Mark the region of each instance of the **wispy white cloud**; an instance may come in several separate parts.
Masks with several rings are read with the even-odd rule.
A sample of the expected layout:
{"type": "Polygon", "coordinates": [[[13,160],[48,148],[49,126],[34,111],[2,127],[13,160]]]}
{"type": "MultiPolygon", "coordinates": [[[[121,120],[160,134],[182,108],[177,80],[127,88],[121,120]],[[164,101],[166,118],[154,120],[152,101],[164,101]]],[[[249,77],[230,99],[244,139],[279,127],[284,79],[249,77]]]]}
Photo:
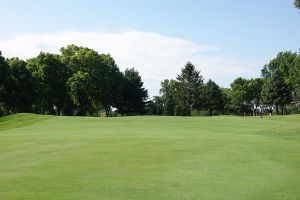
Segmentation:
{"type": "Polygon", "coordinates": [[[201,72],[206,80],[210,78],[214,80],[222,86],[228,86],[233,79],[238,76],[250,77],[255,76],[259,73],[259,69],[264,63],[224,54],[221,47],[217,45],[203,45],[179,38],[165,36],[157,33],[134,31],[129,31],[112,33],[96,32],[79,32],[66,31],[57,33],[43,34],[19,34],[5,40],[0,40],[0,49],[5,57],[19,57],[24,59],[36,56],[41,51],[46,51],[55,53],[59,53],[59,48],[70,44],[74,44],[91,48],[101,53],[110,53],[114,58],[122,71],[128,67],[134,67],[139,71],[151,96],[158,94],[160,83],[163,79],[177,78],[176,76],[187,61],[191,61],[201,72]]]}

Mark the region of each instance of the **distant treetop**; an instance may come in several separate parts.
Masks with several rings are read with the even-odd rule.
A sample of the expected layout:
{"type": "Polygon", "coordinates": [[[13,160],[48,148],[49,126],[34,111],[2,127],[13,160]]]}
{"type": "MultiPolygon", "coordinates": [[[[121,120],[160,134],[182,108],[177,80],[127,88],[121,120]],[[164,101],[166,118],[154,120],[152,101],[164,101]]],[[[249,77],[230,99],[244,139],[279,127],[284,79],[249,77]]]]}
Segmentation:
{"type": "Polygon", "coordinates": [[[296,8],[300,9],[300,0],[295,0],[294,4],[296,8]]]}

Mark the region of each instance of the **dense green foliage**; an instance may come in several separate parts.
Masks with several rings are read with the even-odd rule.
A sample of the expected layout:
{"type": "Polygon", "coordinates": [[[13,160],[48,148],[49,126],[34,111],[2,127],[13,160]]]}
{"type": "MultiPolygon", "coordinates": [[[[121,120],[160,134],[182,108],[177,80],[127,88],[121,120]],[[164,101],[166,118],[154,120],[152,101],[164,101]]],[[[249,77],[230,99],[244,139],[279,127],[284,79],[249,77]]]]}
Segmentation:
{"type": "Polygon", "coordinates": [[[162,113],[165,115],[171,116],[175,114],[175,96],[177,88],[177,82],[174,80],[169,80],[165,79],[161,84],[161,88],[160,91],[163,108],[162,111],[163,109],[162,113]]]}
{"type": "Polygon", "coordinates": [[[45,53],[42,52],[35,58],[28,59],[27,66],[32,75],[34,79],[35,97],[35,101],[33,105],[35,111],[41,111],[41,113],[47,111],[52,112],[53,104],[57,106],[59,111],[66,109],[66,106],[68,95],[66,82],[69,74],[67,66],[63,64],[60,60],[60,56],[55,54],[45,53]]]}
{"type": "Polygon", "coordinates": [[[294,3],[295,7],[299,9],[300,9],[300,0],[295,0],[294,3]]]}
{"type": "Polygon", "coordinates": [[[31,109],[32,102],[34,101],[34,79],[29,71],[26,66],[26,62],[21,60],[17,58],[12,58],[7,60],[8,64],[10,68],[10,76],[8,76],[10,80],[10,84],[7,88],[7,92],[6,97],[9,97],[9,100],[6,105],[8,106],[10,107],[8,108],[14,112],[29,112],[31,109]]]}
{"type": "Polygon", "coordinates": [[[261,71],[261,78],[249,79],[238,77],[231,83],[230,88],[221,88],[211,80],[204,84],[203,78],[192,63],[188,62],[181,71],[176,80],[165,80],[161,83],[160,96],[155,97],[155,101],[151,101],[150,113],[155,115],[159,114],[172,116],[173,115],[208,115],[227,114],[250,115],[257,115],[259,108],[263,109],[265,113],[272,113],[274,108],[277,114],[285,114],[289,112],[299,112],[300,96],[300,56],[298,53],[286,52],[280,52],[270,63],[265,65],[261,71]],[[156,111],[162,110],[161,113],[156,111]]]}
{"type": "Polygon", "coordinates": [[[70,199],[74,200],[107,199],[177,199],[181,200],[192,199],[270,200],[281,199],[289,200],[300,199],[300,176],[299,172],[300,162],[300,131],[299,115],[265,117],[266,118],[224,116],[208,118],[190,117],[126,117],[114,118],[64,117],[30,115],[18,114],[0,119],[0,199],[11,200],[23,199],[38,200],[47,200],[70,199]]]}
{"type": "Polygon", "coordinates": [[[200,76],[200,71],[198,71],[192,63],[188,62],[177,77],[177,91],[175,94],[176,103],[175,106],[175,111],[177,115],[191,115],[193,110],[199,108],[201,97],[201,91],[203,87],[203,79],[201,75],[200,76]]]}
{"type": "Polygon", "coordinates": [[[299,100],[300,96],[299,92],[300,90],[299,88],[300,78],[299,74],[300,70],[300,61],[299,63],[300,56],[299,54],[290,52],[280,52],[277,57],[270,61],[269,65],[265,65],[262,71],[262,76],[264,79],[264,84],[262,94],[263,102],[269,104],[274,104],[278,114],[278,106],[280,106],[283,114],[284,110],[284,106],[292,101],[292,97],[295,100],[299,100]]]}
{"type": "Polygon", "coordinates": [[[237,112],[241,114],[248,113],[252,112],[255,105],[259,105],[261,102],[261,93],[263,82],[260,78],[254,79],[245,79],[240,77],[236,79],[235,79],[233,83],[231,85],[231,91],[232,89],[231,96],[231,102],[234,108],[237,112]]]}
{"type": "Polygon", "coordinates": [[[267,79],[265,83],[262,91],[263,101],[267,104],[274,104],[276,107],[277,114],[278,112],[278,107],[280,106],[282,110],[282,115],[284,111],[284,105],[292,101],[291,92],[288,86],[285,82],[283,77],[278,70],[271,77],[267,79]]]}
{"type": "Polygon", "coordinates": [[[122,83],[121,84],[122,94],[117,106],[118,110],[121,114],[139,115],[147,113],[146,112],[146,101],[148,97],[147,94],[147,90],[142,87],[143,85],[141,78],[138,72],[132,68],[133,69],[126,69],[124,75],[124,79],[122,83]]]}
{"type": "Polygon", "coordinates": [[[203,95],[204,103],[204,109],[205,107],[208,111],[210,116],[212,116],[213,109],[214,110],[222,110],[224,106],[224,102],[222,96],[223,95],[221,90],[217,84],[211,80],[210,80],[205,84],[204,89],[203,95]]]}
{"type": "Polygon", "coordinates": [[[0,116],[20,112],[30,112],[46,114],[75,115],[86,115],[95,116],[104,113],[108,116],[118,115],[157,115],[178,116],[231,114],[244,115],[257,115],[259,108],[271,113],[273,109],[279,114],[295,113],[299,112],[300,96],[300,54],[291,52],[281,52],[261,69],[261,78],[249,79],[238,77],[231,83],[230,88],[221,88],[211,80],[204,82],[204,78],[194,65],[190,61],[183,67],[175,80],[164,80],[161,84],[160,95],[149,100],[147,91],[143,86],[143,82],[138,72],[134,68],[121,71],[110,54],[101,54],[89,48],[72,45],[61,48],[61,55],[42,52],[36,57],[24,61],[17,58],[6,59],[0,55],[0,116]]]}
{"type": "Polygon", "coordinates": [[[135,69],[127,69],[124,73],[120,72],[118,67],[112,57],[108,54],[101,54],[91,49],[84,47],[79,47],[74,45],[61,48],[61,55],[41,52],[38,56],[24,61],[17,58],[5,59],[0,55],[0,107],[1,115],[12,113],[29,112],[52,114],[75,115],[97,115],[104,110],[107,116],[111,114],[112,107],[120,113],[124,115],[144,114],[148,95],[147,90],[143,88],[143,83],[139,74],[135,69]]]}

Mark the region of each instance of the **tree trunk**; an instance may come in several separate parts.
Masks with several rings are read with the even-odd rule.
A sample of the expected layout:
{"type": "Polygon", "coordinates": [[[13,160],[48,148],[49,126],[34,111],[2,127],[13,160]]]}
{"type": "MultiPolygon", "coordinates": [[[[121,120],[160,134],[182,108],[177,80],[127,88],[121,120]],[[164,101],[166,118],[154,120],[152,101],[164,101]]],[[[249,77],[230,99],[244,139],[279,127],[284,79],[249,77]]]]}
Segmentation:
{"type": "Polygon", "coordinates": [[[281,109],[281,115],[284,115],[284,106],[282,106],[281,109]]]}

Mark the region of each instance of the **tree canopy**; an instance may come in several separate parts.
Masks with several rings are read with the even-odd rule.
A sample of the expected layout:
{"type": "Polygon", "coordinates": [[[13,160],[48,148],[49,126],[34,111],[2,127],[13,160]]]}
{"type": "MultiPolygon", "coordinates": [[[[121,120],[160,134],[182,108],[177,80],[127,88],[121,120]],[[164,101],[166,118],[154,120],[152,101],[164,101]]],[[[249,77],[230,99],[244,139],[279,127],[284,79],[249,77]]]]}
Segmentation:
{"type": "Polygon", "coordinates": [[[224,106],[222,95],[222,92],[219,86],[213,81],[209,79],[209,81],[205,84],[204,91],[204,104],[203,102],[204,108],[208,109],[209,115],[210,116],[212,116],[212,112],[215,110],[222,110],[224,106]]]}
{"type": "Polygon", "coordinates": [[[191,62],[187,62],[183,69],[182,67],[181,73],[177,76],[178,85],[177,83],[177,90],[176,101],[177,103],[175,108],[176,112],[180,115],[191,115],[193,109],[197,109],[199,106],[201,99],[201,90],[203,87],[203,78],[201,74],[200,73],[191,62]]]}
{"type": "Polygon", "coordinates": [[[294,3],[295,7],[299,9],[300,9],[300,0],[295,0],[294,3]]]}
{"type": "Polygon", "coordinates": [[[146,112],[146,106],[148,95],[148,94],[147,90],[143,87],[143,83],[141,77],[138,72],[133,68],[129,68],[131,69],[126,69],[124,73],[124,78],[121,83],[122,87],[122,96],[123,98],[118,102],[116,106],[118,110],[121,114],[130,115],[138,115],[145,114],[146,112]]]}
{"type": "Polygon", "coordinates": [[[60,49],[61,54],[55,54],[42,52],[37,56],[24,61],[17,58],[5,59],[0,53],[0,109],[1,113],[33,112],[45,114],[56,114],[60,113],[66,115],[97,115],[103,111],[109,116],[113,108],[117,108],[119,113],[124,115],[135,114],[145,114],[147,99],[147,90],[143,87],[143,83],[139,74],[135,69],[127,69],[123,74],[110,54],[101,54],[90,48],[73,45],[69,45],[60,49]]]}
{"type": "Polygon", "coordinates": [[[104,112],[106,116],[116,115],[142,115],[146,114],[157,115],[178,115],[182,116],[201,115],[235,114],[240,115],[255,115],[259,105],[266,108],[275,106],[277,113],[285,114],[293,102],[297,104],[300,99],[300,53],[289,52],[279,52],[276,57],[264,66],[261,71],[261,77],[248,79],[241,77],[237,78],[230,84],[230,88],[221,88],[217,83],[210,79],[206,82],[197,67],[190,62],[185,64],[175,79],[165,79],[161,84],[159,95],[149,99],[147,90],[144,86],[141,75],[135,68],[127,68],[122,72],[110,54],[101,54],[91,48],[69,45],[60,49],[60,54],[41,52],[36,56],[25,61],[18,58],[4,58],[0,51],[0,115],[22,112],[30,112],[46,114],[79,115],[97,116],[104,112]]]}

